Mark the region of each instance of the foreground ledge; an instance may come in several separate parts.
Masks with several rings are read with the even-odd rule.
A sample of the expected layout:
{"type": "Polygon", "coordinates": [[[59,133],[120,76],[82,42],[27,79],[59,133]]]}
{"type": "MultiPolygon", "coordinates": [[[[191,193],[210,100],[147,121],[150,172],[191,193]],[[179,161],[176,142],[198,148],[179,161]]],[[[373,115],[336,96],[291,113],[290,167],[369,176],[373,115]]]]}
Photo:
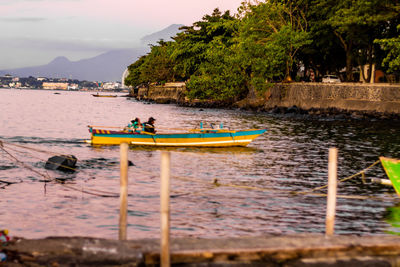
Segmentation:
{"type": "MultiPolygon", "coordinates": [[[[301,234],[301,235],[208,239],[187,238],[171,240],[171,264],[186,266],[319,266],[323,265],[336,266],[400,266],[400,237],[394,236],[338,236],[328,237],[318,234],[301,234]]],[[[6,246],[2,248],[9,258],[2,266],[159,266],[160,252],[159,240],[153,239],[122,241],[83,237],[51,237],[43,239],[28,239],[16,238],[6,246]]]]}

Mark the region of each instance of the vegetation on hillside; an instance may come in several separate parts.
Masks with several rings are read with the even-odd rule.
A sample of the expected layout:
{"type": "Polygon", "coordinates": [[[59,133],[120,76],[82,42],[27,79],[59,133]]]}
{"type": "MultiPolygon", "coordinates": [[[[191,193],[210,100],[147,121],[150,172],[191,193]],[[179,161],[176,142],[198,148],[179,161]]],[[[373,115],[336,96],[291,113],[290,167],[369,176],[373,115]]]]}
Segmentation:
{"type": "MultiPolygon", "coordinates": [[[[157,45],[152,46],[150,53],[142,57],[128,67],[129,75],[125,81],[126,85],[135,86],[156,82],[187,81],[187,96],[192,99],[204,99],[231,102],[242,99],[250,92],[264,92],[271,82],[298,79],[307,80],[312,72],[320,76],[330,73],[339,74],[341,70],[346,69],[344,80],[355,81],[354,72],[356,66],[374,64],[388,72],[400,71],[400,3],[396,0],[286,0],[265,0],[254,3],[243,2],[235,15],[215,9],[212,14],[203,16],[202,20],[181,28],[180,32],[170,42],[159,41],[157,45]]],[[[371,79],[372,72],[364,73],[362,69],[360,74],[367,80],[371,79]]]]}

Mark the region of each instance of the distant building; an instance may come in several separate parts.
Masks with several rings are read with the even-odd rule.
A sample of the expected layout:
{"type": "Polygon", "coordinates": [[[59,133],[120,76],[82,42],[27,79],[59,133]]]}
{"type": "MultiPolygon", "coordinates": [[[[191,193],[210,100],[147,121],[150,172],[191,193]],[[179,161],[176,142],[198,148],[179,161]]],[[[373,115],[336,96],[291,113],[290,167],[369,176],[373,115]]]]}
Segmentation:
{"type": "Polygon", "coordinates": [[[56,82],[43,82],[43,86],[42,84],[43,89],[52,90],[58,90],[56,89],[63,90],[68,90],[68,83],[56,82]]]}
{"type": "Polygon", "coordinates": [[[117,82],[108,82],[103,84],[103,89],[106,90],[113,90],[121,88],[121,84],[117,82]]]}
{"type": "Polygon", "coordinates": [[[68,86],[68,90],[78,90],[79,89],[79,85],[77,84],[71,84],[68,86]]]}
{"type": "Polygon", "coordinates": [[[9,82],[9,87],[12,88],[19,88],[23,85],[19,82],[11,82],[10,84],[9,82]]]}

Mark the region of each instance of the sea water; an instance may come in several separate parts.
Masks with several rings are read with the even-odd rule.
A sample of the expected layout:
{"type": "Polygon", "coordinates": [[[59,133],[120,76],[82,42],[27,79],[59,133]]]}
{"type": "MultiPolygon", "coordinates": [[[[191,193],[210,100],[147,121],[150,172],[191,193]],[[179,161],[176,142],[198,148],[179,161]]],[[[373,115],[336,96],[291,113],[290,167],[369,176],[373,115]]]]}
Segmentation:
{"type": "MultiPolygon", "coordinates": [[[[55,95],[53,91],[35,90],[0,89],[0,140],[4,142],[4,150],[0,150],[0,188],[0,228],[10,229],[10,235],[31,238],[41,238],[49,236],[88,236],[118,239],[119,207],[119,178],[120,174],[119,146],[90,146],[83,141],[90,138],[87,125],[122,127],[137,116],[144,122],[151,116],[156,118],[156,130],[198,128],[202,122],[206,128],[212,123],[233,129],[264,128],[269,130],[244,148],[170,148],[171,156],[171,236],[176,237],[201,237],[206,238],[248,236],[271,234],[323,233],[325,229],[326,203],[325,189],[313,191],[320,194],[294,194],[311,190],[327,183],[328,153],[329,147],[338,147],[338,180],[347,177],[368,167],[382,156],[400,158],[400,124],[389,121],[335,120],[329,118],[298,115],[276,115],[238,110],[193,108],[143,103],[123,96],[112,98],[93,97],[90,92],[76,92],[62,91],[55,95]],[[45,161],[52,156],[72,154],[78,158],[77,169],[73,174],[44,169],[45,161]],[[55,182],[57,177],[66,183],[55,182]]],[[[338,184],[338,194],[354,198],[338,198],[335,225],[335,234],[384,235],[399,231],[393,211],[399,210],[399,198],[391,187],[363,183],[359,176],[338,184]]],[[[129,160],[135,165],[129,167],[128,204],[128,239],[158,238],[160,234],[160,148],[130,147],[128,154],[129,160]]],[[[387,178],[380,164],[366,171],[366,177],[387,178]]]]}

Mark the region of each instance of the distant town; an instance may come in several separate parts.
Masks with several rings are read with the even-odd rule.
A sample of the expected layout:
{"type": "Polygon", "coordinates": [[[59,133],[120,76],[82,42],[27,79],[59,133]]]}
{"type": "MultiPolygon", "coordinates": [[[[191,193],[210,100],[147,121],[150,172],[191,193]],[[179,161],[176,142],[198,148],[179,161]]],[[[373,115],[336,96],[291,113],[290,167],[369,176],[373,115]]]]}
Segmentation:
{"type": "Polygon", "coordinates": [[[128,89],[119,82],[108,82],[86,81],[81,81],[73,79],[61,78],[57,78],[35,77],[30,76],[26,78],[17,77],[10,75],[0,76],[0,88],[33,89],[56,90],[64,90],[87,91],[125,91],[128,89]]]}

